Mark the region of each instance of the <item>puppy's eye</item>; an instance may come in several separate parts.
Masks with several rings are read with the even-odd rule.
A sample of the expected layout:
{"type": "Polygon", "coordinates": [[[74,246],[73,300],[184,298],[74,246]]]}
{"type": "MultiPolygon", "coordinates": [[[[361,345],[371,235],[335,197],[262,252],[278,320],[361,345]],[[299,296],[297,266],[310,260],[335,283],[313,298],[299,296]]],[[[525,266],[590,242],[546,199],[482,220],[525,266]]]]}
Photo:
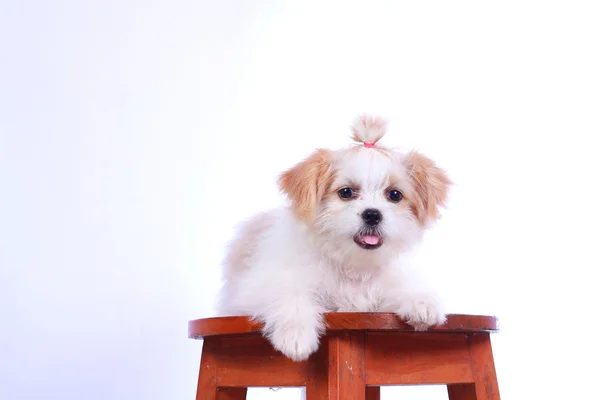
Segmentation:
{"type": "Polygon", "coordinates": [[[400,191],[393,189],[394,190],[389,190],[387,193],[387,198],[392,202],[397,203],[401,201],[403,197],[402,193],[400,191]]]}
{"type": "Polygon", "coordinates": [[[343,199],[350,199],[354,196],[355,192],[352,188],[350,188],[346,187],[339,190],[338,193],[339,197],[343,199]]]}

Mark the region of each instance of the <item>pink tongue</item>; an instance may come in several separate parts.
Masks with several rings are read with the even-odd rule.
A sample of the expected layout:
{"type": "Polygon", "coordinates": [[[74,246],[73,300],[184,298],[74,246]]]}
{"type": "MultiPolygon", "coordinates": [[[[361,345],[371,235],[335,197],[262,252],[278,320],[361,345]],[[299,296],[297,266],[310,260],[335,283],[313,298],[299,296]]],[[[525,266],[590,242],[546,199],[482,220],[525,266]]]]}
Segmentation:
{"type": "Polygon", "coordinates": [[[364,235],[362,238],[365,243],[370,245],[374,245],[378,244],[380,239],[379,236],[373,235],[364,235]]]}

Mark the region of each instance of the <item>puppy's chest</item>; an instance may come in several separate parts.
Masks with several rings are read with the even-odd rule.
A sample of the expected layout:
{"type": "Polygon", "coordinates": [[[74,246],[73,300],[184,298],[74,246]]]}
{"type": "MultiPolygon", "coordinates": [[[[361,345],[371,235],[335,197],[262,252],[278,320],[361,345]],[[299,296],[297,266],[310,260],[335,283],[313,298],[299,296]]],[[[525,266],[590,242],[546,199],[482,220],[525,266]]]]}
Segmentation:
{"type": "Polygon", "coordinates": [[[377,283],[369,281],[357,280],[327,280],[319,290],[320,298],[322,305],[327,311],[338,312],[377,312],[383,302],[383,298],[380,287],[377,283]]]}

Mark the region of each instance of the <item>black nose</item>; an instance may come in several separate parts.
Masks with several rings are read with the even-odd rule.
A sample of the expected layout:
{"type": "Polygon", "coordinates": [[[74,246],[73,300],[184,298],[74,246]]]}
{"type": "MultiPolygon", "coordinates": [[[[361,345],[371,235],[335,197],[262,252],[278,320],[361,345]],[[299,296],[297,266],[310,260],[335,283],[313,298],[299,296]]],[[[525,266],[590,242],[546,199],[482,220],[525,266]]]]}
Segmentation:
{"type": "Polygon", "coordinates": [[[367,224],[373,226],[378,224],[382,219],[382,215],[380,211],[376,209],[366,209],[362,214],[362,218],[365,222],[367,224]]]}

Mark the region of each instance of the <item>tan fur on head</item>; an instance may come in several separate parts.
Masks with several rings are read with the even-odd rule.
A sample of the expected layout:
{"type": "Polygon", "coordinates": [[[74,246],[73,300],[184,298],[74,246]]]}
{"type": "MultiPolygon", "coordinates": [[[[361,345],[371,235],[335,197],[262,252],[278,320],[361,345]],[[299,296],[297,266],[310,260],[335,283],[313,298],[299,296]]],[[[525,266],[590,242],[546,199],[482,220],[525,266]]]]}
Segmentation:
{"type": "Polygon", "coordinates": [[[365,116],[364,115],[358,117],[352,125],[352,138],[356,141],[362,143],[368,143],[375,144],[385,135],[387,127],[386,121],[379,117],[365,116]]]}
{"type": "Polygon", "coordinates": [[[331,151],[322,149],[318,149],[309,157],[281,175],[278,182],[281,190],[285,193],[292,204],[292,208],[297,216],[301,219],[312,220],[315,214],[314,212],[317,205],[326,193],[333,180],[332,155],[331,151]]]}
{"type": "Polygon", "coordinates": [[[430,159],[416,151],[412,151],[406,155],[404,162],[408,173],[412,180],[416,195],[412,202],[412,209],[420,224],[424,226],[433,221],[439,218],[439,207],[444,205],[451,182],[444,171],[440,168],[430,159]]]}

